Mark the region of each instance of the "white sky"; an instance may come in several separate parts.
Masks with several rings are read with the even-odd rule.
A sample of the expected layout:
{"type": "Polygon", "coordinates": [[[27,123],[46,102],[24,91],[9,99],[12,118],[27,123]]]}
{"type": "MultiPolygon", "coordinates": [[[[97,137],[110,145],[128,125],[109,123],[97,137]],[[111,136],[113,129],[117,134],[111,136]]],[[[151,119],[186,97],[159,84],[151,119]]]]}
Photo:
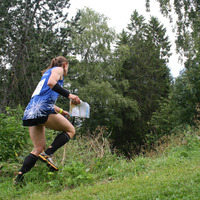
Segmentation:
{"type": "Polygon", "coordinates": [[[180,71],[184,68],[182,64],[178,61],[178,56],[175,52],[174,35],[172,31],[172,26],[169,22],[169,20],[163,17],[160,13],[159,4],[155,0],[151,0],[150,9],[151,7],[151,13],[147,13],[146,11],[145,4],[145,0],[125,0],[121,1],[117,0],[70,0],[71,5],[69,10],[69,14],[74,16],[78,9],[81,9],[85,7],[88,7],[94,10],[99,13],[104,15],[109,18],[109,19],[108,23],[109,27],[114,28],[117,33],[121,33],[122,29],[126,29],[127,25],[130,23],[130,19],[132,14],[134,10],[137,10],[139,14],[144,16],[147,20],[151,17],[149,16],[154,16],[158,18],[163,25],[167,28],[167,33],[171,42],[172,46],[171,49],[172,55],[169,62],[169,66],[171,73],[173,77],[177,77],[178,76],[180,71]]]}

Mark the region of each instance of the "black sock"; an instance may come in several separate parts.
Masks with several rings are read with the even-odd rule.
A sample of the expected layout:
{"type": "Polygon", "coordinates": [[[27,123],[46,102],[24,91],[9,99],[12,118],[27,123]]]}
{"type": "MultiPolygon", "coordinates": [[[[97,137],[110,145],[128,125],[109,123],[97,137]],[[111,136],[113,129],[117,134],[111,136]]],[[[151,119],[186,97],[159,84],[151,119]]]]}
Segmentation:
{"type": "Polygon", "coordinates": [[[16,178],[15,177],[15,181],[19,182],[23,181],[24,177],[23,174],[18,174],[16,178]]]}
{"type": "Polygon", "coordinates": [[[38,157],[33,154],[29,154],[25,159],[23,165],[19,171],[20,172],[22,173],[22,175],[20,174],[19,173],[19,177],[21,175],[21,176],[26,173],[31,170],[31,169],[35,164],[38,159],[38,157]]]}
{"type": "Polygon", "coordinates": [[[70,137],[67,133],[63,132],[58,135],[56,137],[51,145],[52,146],[48,148],[45,152],[46,154],[50,155],[54,153],[54,152],[65,144],[70,140],[70,137]]]}
{"type": "Polygon", "coordinates": [[[31,170],[31,169],[35,164],[38,159],[38,157],[32,154],[29,154],[25,159],[23,165],[19,171],[19,172],[16,178],[14,179],[18,182],[24,181],[23,180],[24,177],[22,176],[29,171],[31,170]]]}

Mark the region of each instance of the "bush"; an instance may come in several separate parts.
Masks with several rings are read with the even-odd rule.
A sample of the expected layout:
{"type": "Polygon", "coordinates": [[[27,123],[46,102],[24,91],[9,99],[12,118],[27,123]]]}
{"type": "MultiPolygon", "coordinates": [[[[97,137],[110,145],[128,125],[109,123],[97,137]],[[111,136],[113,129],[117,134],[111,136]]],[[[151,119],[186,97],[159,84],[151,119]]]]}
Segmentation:
{"type": "Polygon", "coordinates": [[[150,124],[152,128],[152,134],[150,138],[149,142],[153,142],[157,140],[162,136],[171,134],[177,127],[184,126],[194,126],[198,125],[199,121],[199,113],[197,107],[200,101],[200,74],[199,65],[194,65],[193,67],[186,70],[177,78],[168,99],[163,99],[160,104],[160,108],[154,113],[151,119],[150,124]]]}
{"type": "Polygon", "coordinates": [[[0,116],[0,147],[1,145],[0,152],[0,161],[6,161],[9,159],[16,160],[18,159],[18,155],[21,151],[27,142],[28,137],[29,139],[28,129],[23,127],[22,124],[21,120],[23,113],[23,112],[20,106],[16,109],[12,109],[8,107],[6,107],[6,113],[1,113],[0,116]]]}

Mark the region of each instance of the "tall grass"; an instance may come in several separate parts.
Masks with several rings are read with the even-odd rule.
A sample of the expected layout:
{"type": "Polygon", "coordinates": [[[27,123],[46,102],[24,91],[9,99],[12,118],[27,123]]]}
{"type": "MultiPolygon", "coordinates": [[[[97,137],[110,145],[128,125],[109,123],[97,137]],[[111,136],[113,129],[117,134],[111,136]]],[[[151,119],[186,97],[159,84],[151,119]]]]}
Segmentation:
{"type": "Polygon", "coordinates": [[[194,130],[190,128],[174,136],[165,136],[155,145],[149,151],[145,151],[139,156],[137,156],[130,160],[112,153],[109,148],[108,141],[103,137],[105,129],[99,128],[98,132],[94,138],[81,138],[77,137],[75,140],[71,140],[65,147],[60,149],[55,155],[55,161],[58,163],[60,171],[56,172],[49,171],[45,164],[38,161],[36,165],[30,172],[26,174],[26,184],[22,188],[12,187],[12,178],[21,164],[15,163],[0,163],[1,170],[0,185],[0,199],[70,199],[74,200],[89,199],[111,199],[115,200],[128,199],[153,199],[157,200],[164,199],[200,199],[199,189],[200,183],[199,161],[200,163],[199,152],[200,146],[198,136],[200,130],[194,130]]]}

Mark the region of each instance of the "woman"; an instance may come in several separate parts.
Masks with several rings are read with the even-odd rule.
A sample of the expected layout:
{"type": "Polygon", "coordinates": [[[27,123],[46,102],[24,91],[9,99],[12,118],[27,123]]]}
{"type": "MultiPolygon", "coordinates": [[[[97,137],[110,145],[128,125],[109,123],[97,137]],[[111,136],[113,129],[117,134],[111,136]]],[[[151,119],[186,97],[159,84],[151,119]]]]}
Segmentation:
{"type": "Polygon", "coordinates": [[[23,180],[24,174],[31,170],[31,169],[35,164],[38,158],[44,162],[54,170],[58,170],[58,169],[52,160],[52,156],[55,151],[61,147],[66,143],[74,136],[75,132],[75,128],[64,116],[69,114],[69,113],[58,107],[54,105],[59,95],[59,94],[69,99],[71,99],[74,104],[80,104],[80,100],[78,96],[72,94],[61,86],[63,86],[63,77],[67,75],[69,64],[68,60],[64,56],[59,56],[52,60],[50,66],[46,70],[42,71],[43,75],[33,94],[29,103],[25,110],[23,120],[23,125],[29,127],[30,138],[31,138],[34,148],[34,150],[26,157],[22,166],[18,173],[17,177],[14,179],[14,183],[17,184],[23,180]],[[53,142],[45,152],[45,127],[59,131],[63,132],[57,135],[53,142]]]}

